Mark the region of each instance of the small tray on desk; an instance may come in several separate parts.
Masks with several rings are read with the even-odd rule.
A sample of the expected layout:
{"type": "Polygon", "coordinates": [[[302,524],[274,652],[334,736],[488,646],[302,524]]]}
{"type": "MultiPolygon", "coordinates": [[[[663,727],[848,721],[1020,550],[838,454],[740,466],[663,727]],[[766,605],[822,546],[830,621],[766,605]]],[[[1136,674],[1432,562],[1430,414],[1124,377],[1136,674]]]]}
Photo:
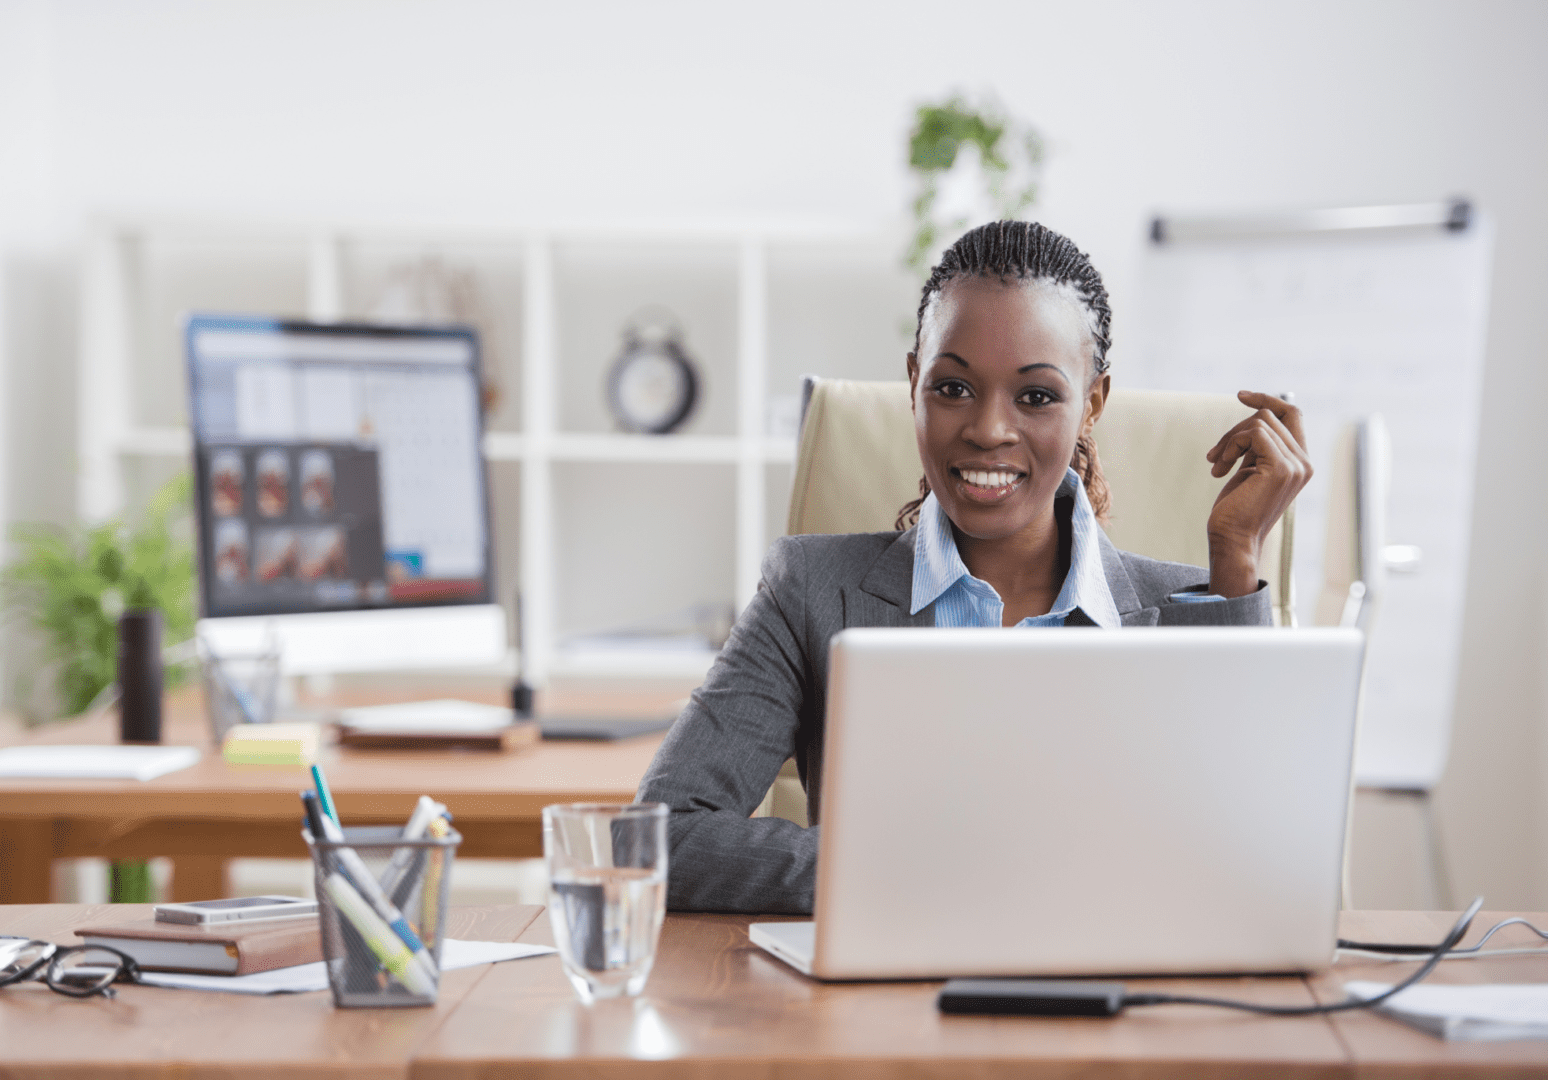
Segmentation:
{"type": "Polygon", "coordinates": [[[511,751],[535,744],[540,738],[539,724],[531,721],[521,721],[499,729],[475,732],[411,731],[383,732],[357,729],[341,724],[338,729],[338,745],[358,749],[413,750],[434,750],[457,749],[492,751],[511,751]]]}
{"type": "Polygon", "coordinates": [[[516,718],[511,709],[455,700],[437,700],[345,709],[337,716],[339,745],[358,749],[421,750],[463,749],[491,751],[509,751],[533,744],[541,737],[537,722],[516,718]]]}

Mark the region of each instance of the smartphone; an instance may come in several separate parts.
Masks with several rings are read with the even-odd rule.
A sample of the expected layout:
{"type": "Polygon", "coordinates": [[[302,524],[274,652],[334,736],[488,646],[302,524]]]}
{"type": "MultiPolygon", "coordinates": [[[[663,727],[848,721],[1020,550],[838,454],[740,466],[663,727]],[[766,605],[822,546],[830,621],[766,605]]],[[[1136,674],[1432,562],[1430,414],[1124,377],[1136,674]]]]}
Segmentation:
{"type": "Polygon", "coordinates": [[[208,924],[290,917],[316,914],[318,909],[316,901],[298,897],[268,895],[262,896],[155,905],[153,909],[157,921],[184,924],[208,924]]]}

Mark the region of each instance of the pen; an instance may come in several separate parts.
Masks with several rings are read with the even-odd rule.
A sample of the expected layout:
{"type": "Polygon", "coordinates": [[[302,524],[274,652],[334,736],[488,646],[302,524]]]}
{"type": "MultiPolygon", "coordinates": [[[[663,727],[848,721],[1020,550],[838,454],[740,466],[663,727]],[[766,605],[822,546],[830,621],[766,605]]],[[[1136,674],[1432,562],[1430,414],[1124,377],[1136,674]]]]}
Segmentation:
{"type": "MultiPolygon", "coordinates": [[[[411,891],[414,869],[423,862],[423,849],[401,847],[394,853],[380,878],[381,888],[400,908],[411,891]]],[[[421,796],[415,809],[402,833],[402,840],[417,840],[421,838],[430,822],[447,811],[446,807],[426,796],[421,796]]]]}
{"type": "Polygon", "coordinates": [[[435,979],[417,962],[415,957],[342,874],[336,871],[324,880],[324,888],[339,911],[354,927],[383,966],[408,990],[419,995],[434,995],[436,991],[435,979]]]}
{"type": "Polygon", "coordinates": [[[326,839],[326,835],[322,823],[323,816],[321,812],[318,798],[315,792],[309,791],[304,791],[300,794],[306,817],[306,824],[314,840],[326,839]]]}
{"type": "MultiPolygon", "coordinates": [[[[414,957],[431,975],[438,971],[434,959],[396,906],[385,893],[366,865],[352,847],[342,846],[334,850],[341,872],[374,911],[411,951],[414,957]]],[[[323,816],[320,820],[326,839],[332,843],[342,844],[346,838],[336,820],[323,816]]]]}
{"type": "Polygon", "coordinates": [[[324,775],[319,765],[313,764],[310,768],[322,812],[327,817],[338,823],[338,814],[324,775]]]}

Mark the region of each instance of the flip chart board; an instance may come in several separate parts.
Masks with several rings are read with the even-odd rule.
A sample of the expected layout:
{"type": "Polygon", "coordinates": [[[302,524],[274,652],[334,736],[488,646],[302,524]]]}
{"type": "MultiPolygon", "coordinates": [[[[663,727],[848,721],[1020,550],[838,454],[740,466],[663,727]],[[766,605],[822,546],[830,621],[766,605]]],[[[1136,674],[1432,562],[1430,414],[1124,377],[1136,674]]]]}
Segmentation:
{"type": "Polygon", "coordinates": [[[1365,701],[1355,770],[1362,785],[1429,789],[1440,776],[1447,756],[1463,619],[1492,246],[1489,222],[1475,214],[1466,228],[1355,229],[1328,233],[1287,232],[1151,244],[1143,257],[1133,343],[1113,372],[1128,385],[1180,390],[1293,392],[1303,412],[1316,475],[1298,501],[1295,544],[1297,612],[1301,625],[1310,625],[1321,583],[1330,451],[1341,428],[1364,414],[1382,413],[1390,430],[1392,468],[1385,542],[1423,549],[1417,572],[1389,574],[1370,635],[1365,701]]]}

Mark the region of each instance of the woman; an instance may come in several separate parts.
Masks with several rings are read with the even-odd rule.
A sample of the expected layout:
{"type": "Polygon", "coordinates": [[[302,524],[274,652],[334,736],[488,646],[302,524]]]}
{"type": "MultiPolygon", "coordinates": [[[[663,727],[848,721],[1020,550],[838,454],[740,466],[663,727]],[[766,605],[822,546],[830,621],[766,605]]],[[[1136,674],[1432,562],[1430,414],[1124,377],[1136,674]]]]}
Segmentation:
{"type": "Polygon", "coordinates": [[[813,903],[829,639],[842,628],[857,626],[990,626],[1269,625],[1271,608],[1258,565],[1264,538],[1311,474],[1297,409],[1267,394],[1243,392],[1239,398],[1256,412],[1223,435],[1206,456],[1217,478],[1241,464],[1221,492],[1208,519],[1209,569],[1162,562],[1115,550],[1096,523],[1107,499],[1091,435],[1109,394],[1110,310],[1100,276],[1070,240],[1035,223],[1001,222],[974,229],[946,251],[922,292],[914,350],[906,357],[925,493],[900,515],[899,528],[917,514],[917,525],[895,533],[781,538],[765,557],[762,583],[713,667],[662,745],[637,796],[671,806],[669,905],[675,909],[808,913],[813,903]],[[795,756],[808,797],[810,829],[777,818],[749,818],[787,757],[795,756]]]}

